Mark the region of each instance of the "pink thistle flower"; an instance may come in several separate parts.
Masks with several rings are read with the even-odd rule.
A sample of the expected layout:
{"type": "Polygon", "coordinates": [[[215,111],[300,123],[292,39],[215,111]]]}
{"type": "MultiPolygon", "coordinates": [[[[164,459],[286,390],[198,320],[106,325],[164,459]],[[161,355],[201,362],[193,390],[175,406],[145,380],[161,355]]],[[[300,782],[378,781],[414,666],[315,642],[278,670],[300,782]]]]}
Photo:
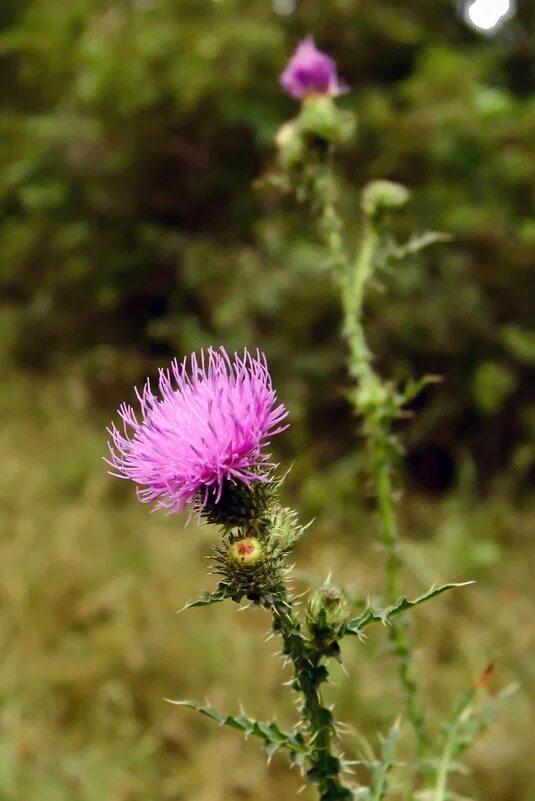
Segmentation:
{"type": "Polygon", "coordinates": [[[286,92],[297,100],[302,100],[310,95],[319,94],[324,94],[335,97],[347,92],[349,87],[339,80],[335,61],[317,48],[313,38],[310,36],[299,43],[285,70],[280,77],[281,85],[286,92]]]}
{"type": "Polygon", "coordinates": [[[155,509],[166,509],[170,513],[180,512],[193,503],[200,513],[210,497],[217,503],[223,490],[224,482],[250,484],[254,481],[267,482],[272,465],[265,451],[271,437],[289,427],[282,424],[288,413],[283,404],[278,404],[264,354],[257,352],[255,359],[245,349],[242,357],[235,353],[232,361],[222,346],[218,351],[201,351],[199,360],[194,353],[180,364],[175,359],[168,369],[159,369],[158,395],[153,394],[148,378],[141,394],[135,390],[141,409],[141,421],[131,405],[123,403],[118,411],[123,423],[122,432],[113,424],[107,429],[112,441],[108,442],[111,458],[105,460],[112,468],[111,475],[136,482],[138,499],[145,503],[155,502],[155,509]]]}

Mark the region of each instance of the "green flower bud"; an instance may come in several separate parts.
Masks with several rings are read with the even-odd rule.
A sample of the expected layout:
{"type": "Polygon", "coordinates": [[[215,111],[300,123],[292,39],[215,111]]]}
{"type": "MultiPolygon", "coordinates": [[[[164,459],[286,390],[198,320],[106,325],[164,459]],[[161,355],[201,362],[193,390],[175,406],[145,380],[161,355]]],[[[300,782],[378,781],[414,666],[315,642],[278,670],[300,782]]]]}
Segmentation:
{"type": "Polygon", "coordinates": [[[230,561],[239,566],[245,568],[252,567],[265,560],[265,552],[261,542],[255,537],[248,537],[234,542],[230,545],[228,553],[230,561]]]}
{"type": "Polygon", "coordinates": [[[273,549],[282,554],[290,552],[298,541],[306,532],[307,526],[300,526],[296,512],[288,508],[278,507],[266,516],[270,543],[273,549]]]}
{"type": "Polygon", "coordinates": [[[313,636],[335,629],[340,626],[347,617],[348,611],[347,605],[342,593],[337,587],[327,584],[314,592],[310,599],[307,611],[307,624],[309,629],[313,636]]]}
{"type": "Polygon", "coordinates": [[[409,198],[409,192],[403,185],[386,180],[376,180],[369,183],[364,189],[362,193],[361,206],[364,213],[371,218],[379,216],[385,212],[398,209],[405,205],[409,198]]]}
{"type": "Polygon", "coordinates": [[[340,110],[331,96],[324,94],[316,94],[307,96],[303,101],[301,112],[297,119],[298,128],[304,135],[317,137],[333,143],[343,143],[351,139],[356,125],[354,116],[349,112],[340,110]]]}
{"type": "Polygon", "coordinates": [[[275,591],[282,584],[284,568],[282,554],[274,550],[268,539],[255,536],[250,531],[225,533],[220,544],[214,547],[212,562],[212,571],[222,579],[227,594],[237,602],[244,596],[256,603],[261,603],[264,596],[275,591]]]}

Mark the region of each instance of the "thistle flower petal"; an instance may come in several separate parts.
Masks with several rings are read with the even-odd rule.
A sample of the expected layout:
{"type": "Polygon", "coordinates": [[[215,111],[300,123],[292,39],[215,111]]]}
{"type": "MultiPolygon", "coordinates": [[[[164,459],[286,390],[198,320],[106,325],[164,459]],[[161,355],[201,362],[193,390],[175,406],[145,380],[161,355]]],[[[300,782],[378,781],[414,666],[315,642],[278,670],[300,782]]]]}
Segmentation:
{"type": "Polygon", "coordinates": [[[168,368],[159,370],[158,393],[154,394],[148,378],[141,392],[135,389],[140,408],[139,418],[132,406],[123,402],[117,411],[123,423],[120,429],[114,423],[108,428],[110,457],[105,460],[111,467],[110,474],[135,482],[139,500],[176,514],[193,504],[201,512],[210,498],[216,501],[221,495],[225,482],[249,484],[254,481],[268,481],[271,464],[266,450],[271,438],[289,427],[284,422],[288,413],[283,404],[278,403],[264,355],[257,351],[255,358],[245,349],[242,356],[235,353],[232,360],[223,348],[216,350],[209,348],[198,356],[194,353],[180,363],[174,360],[168,368]]]}
{"type": "Polygon", "coordinates": [[[286,92],[297,100],[302,100],[311,94],[325,94],[335,97],[348,92],[348,87],[339,80],[335,61],[317,48],[312,37],[308,37],[299,43],[286,68],[280,78],[281,85],[286,92]]]}

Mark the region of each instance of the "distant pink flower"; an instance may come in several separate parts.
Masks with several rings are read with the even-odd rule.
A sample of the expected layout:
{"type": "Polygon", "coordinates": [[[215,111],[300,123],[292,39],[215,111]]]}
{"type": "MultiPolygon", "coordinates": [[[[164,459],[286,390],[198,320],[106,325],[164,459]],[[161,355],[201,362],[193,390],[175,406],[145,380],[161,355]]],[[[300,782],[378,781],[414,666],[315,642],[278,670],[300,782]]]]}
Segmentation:
{"type": "Polygon", "coordinates": [[[217,503],[225,481],[249,484],[253,481],[267,481],[270,464],[265,450],[271,437],[288,427],[281,422],[288,416],[284,404],[278,404],[264,355],[258,352],[255,359],[245,350],[242,357],[235,354],[232,360],[222,347],[217,352],[211,348],[201,352],[199,360],[194,353],[180,364],[174,359],[169,369],[159,369],[159,396],[154,395],[148,379],[141,394],[136,390],[141,409],[141,421],[130,404],[122,404],[118,410],[123,422],[122,432],[113,424],[108,430],[112,440],[108,443],[111,456],[107,461],[113,469],[112,475],[131,480],[137,484],[138,499],[144,502],[156,502],[155,509],[167,509],[170,513],[179,512],[192,503],[202,509],[211,495],[217,503]]]}
{"type": "Polygon", "coordinates": [[[280,80],[282,86],[287,93],[296,99],[301,100],[310,95],[317,94],[325,94],[335,97],[348,91],[348,87],[339,80],[335,61],[317,48],[312,37],[308,37],[299,43],[285,70],[281,75],[280,80]]]}

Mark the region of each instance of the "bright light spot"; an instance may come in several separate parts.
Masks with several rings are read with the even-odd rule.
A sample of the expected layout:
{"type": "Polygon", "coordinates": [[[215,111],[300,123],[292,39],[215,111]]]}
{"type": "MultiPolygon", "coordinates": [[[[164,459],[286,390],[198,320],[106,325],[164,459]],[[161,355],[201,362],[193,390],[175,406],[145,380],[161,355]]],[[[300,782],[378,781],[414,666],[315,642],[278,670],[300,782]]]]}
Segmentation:
{"type": "Polygon", "coordinates": [[[291,14],[295,11],[296,5],[296,0],[273,0],[273,7],[274,11],[280,15],[287,16],[291,14]]]}
{"type": "Polygon", "coordinates": [[[464,15],[466,21],[474,27],[482,31],[490,32],[502,25],[515,13],[515,0],[470,0],[465,6],[464,15]]]}

